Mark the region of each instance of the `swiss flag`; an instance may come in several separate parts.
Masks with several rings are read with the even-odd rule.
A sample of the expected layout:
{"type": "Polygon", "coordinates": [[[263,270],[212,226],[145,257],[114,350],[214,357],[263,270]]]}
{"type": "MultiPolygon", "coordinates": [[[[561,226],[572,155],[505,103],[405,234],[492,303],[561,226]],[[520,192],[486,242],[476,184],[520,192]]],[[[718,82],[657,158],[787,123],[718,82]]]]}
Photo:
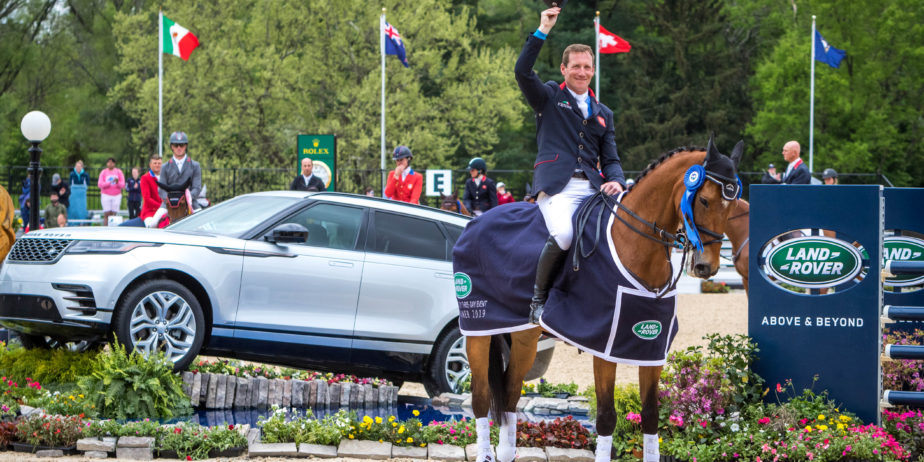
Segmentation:
{"type": "Polygon", "coordinates": [[[632,46],[624,39],[608,31],[601,25],[599,25],[599,34],[598,39],[599,51],[601,54],[629,52],[632,46]]]}

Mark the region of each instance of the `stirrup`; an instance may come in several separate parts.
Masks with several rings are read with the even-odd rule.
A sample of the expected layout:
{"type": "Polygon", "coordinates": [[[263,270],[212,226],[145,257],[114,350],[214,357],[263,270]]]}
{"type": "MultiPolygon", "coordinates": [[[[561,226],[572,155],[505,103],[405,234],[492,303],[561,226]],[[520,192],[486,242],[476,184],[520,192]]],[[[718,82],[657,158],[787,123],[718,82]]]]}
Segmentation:
{"type": "Polygon", "coordinates": [[[544,310],[545,303],[540,303],[534,302],[530,304],[529,322],[532,324],[537,325],[541,324],[539,322],[544,310]]]}

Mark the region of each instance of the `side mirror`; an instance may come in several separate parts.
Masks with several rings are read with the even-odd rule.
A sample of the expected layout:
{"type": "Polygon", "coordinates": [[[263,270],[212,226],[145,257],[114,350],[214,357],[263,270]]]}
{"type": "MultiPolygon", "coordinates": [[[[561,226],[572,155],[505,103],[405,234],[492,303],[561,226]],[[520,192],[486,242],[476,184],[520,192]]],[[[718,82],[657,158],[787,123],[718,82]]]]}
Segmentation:
{"type": "Polygon", "coordinates": [[[268,242],[276,244],[303,243],[307,242],[309,231],[304,226],[294,223],[285,223],[273,229],[270,235],[264,236],[264,239],[268,242]]]}

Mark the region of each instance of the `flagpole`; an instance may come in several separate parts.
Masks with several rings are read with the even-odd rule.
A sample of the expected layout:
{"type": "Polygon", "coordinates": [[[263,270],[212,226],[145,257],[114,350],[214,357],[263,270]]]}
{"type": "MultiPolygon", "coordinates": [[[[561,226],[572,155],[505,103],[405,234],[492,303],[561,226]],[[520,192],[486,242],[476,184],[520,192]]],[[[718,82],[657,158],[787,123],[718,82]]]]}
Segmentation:
{"type": "Polygon", "coordinates": [[[599,78],[600,70],[599,62],[600,58],[599,47],[599,30],[600,22],[599,18],[600,14],[600,11],[596,11],[596,15],[594,20],[595,36],[595,90],[597,102],[601,101],[600,100],[599,78]]]}
{"type": "Polygon", "coordinates": [[[385,58],[385,16],[386,8],[383,7],[380,19],[380,42],[381,64],[381,150],[380,159],[381,181],[382,192],[384,193],[386,183],[385,178],[385,155],[386,147],[385,134],[386,130],[385,126],[386,120],[385,87],[386,89],[385,58]]]}
{"type": "Polygon", "coordinates": [[[158,155],[162,157],[163,155],[163,108],[162,86],[163,74],[163,15],[162,10],[159,10],[158,23],[158,79],[158,155]]]}
{"type": "Polygon", "coordinates": [[[811,41],[812,45],[811,52],[811,73],[810,96],[810,123],[809,146],[809,170],[811,174],[813,171],[813,141],[814,119],[814,84],[815,76],[816,34],[816,16],[812,14],[812,34],[811,41]]]}

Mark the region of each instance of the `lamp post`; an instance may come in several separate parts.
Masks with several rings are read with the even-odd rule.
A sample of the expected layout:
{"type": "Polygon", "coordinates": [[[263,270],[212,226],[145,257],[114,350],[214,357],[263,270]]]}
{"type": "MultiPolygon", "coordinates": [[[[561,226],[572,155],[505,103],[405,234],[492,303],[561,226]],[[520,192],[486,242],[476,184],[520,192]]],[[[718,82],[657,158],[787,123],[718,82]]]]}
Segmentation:
{"type": "Polygon", "coordinates": [[[30,164],[28,169],[31,179],[29,227],[31,231],[39,228],[39,179],[41,170],[40,165],[40,158],[42,151],[38,145],[50,134],[51,124],[49,117],[41,111],[31,111],[24,116],[21,122],[21,129],[23,136],[33,145],[29,148],[30,158],[30,164]]]}

